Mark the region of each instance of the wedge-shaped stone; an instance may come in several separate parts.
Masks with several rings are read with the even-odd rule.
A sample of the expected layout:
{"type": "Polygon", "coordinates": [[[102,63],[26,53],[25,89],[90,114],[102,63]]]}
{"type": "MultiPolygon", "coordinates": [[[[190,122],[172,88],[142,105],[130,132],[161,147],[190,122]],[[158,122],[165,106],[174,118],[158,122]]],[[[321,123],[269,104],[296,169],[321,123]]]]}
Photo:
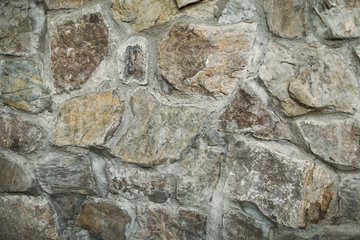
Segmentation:
{"type": "Polygon", "coordinates": [[[181,8],[188,5],[194,3],[202,1],[200,0],[176,0],[178,7],[181,8]]]}
{"type": "Polygon", "coordinates": [[[112,133],[117,128],[120,123],[122,113],[125,107],[113,89],[101,92],[87,95],[70,99],[61,106],[57,121],[53,138],[53,142],[57,145],[64,145],[87,146],[102,145],[105,141],[107,136],[112,133]]]}
{"type": "Polygon", "coordinates": [[[125,162],[135,163],[140,165],[149,166],[163,163],[167,160],[174,160],[178,159],[181,152],[191,141],[196,135],[206,115],[206,111],[198,108],[185,106],[177,107],[165,105],[158,102],[149,94],[143,91],[137,91],[131,97],[130,104],[134,118],[131,125],[111,152],[116,156],[119,157],[125,162]]]}
{"type": "Polygon", "coordinates": [[[264,214],[272,220],[280,224],[290,227],[299,228],[304,227],[309,223],[316,223],[323,219],[332,217],[337,211],[337,188],[338,182],[336,173],[324,166],[306,161],[306,159],[297,159],[271,150],[265,146],[251,142],[245,142],[241,141],[229,148],[229,156],[230,170],[226,184],[225,191],[230,197],[240,201],[249,201],[255,203],[264,214]]]}
{"type": "Polygon", "coordinates": [[[230,94],[237,90],[240,81],[244,78],[253,55],[253,45],[257,24],[240,23],[235,25],[225,26],[210,26],[202,24],[194,24],[182,22],[177,22],[172,27],[167,37],[160,45],[160,62],[159,64],[162,75],[178,90],[191,93],[199,93],[207,95],[218,96],[230,94]]]}

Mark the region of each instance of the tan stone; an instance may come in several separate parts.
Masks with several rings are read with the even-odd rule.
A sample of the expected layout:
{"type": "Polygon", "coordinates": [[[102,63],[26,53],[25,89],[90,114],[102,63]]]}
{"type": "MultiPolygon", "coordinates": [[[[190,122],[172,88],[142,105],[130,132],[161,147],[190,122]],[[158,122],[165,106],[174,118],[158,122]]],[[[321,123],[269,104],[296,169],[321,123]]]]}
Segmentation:
{"type": "Polygon", "coordinates": [[[71,8],[75,8],[79,6],[83,5],[84,2],[91,1],[89,0],[45,0],[46,4],[49,9],[58,9],[71,8]]]}
{"type": "Polygon", "coordinates": [[[202,0],[176,0],[177,4],[178,7],[181,8],[190,4],[199,2],[202,0]]]}

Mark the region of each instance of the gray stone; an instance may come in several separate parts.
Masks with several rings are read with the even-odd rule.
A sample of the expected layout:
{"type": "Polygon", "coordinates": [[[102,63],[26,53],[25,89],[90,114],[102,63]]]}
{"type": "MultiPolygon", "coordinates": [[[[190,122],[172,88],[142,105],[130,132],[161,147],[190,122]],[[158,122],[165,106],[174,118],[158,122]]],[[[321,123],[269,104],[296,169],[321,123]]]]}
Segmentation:
{"type": "Polygon", "coordinates": [[[339,204],[340,209],[337,215],[341,223],[349,222],[354,222],[358,223],[360,220],[360,201],[359,203],[360,196],[360,175],[356,174],[350,175],[351,174],[342,176],[340,185],[339,190],[339,196],[340,200],[339,204]]]}
{"type": "Polygon", "coordinates": [[[56,202],[61,210],[65,219],[71,219],[74,217],[76,205],[76,199],[75,197],[71,195],[67,195],[62,197],[56,198],[56,202]]]}
{"type": "Polygon", "coordinates": [[[62,240],[91,240],[89,232],[81,228],[77,227],[70,227],[66,229],[65,229],[62,234],[61,237],[62,240]]]}
{"type": "Polygon", "coordinates": [[[220,24],[233,24],[238,23],[244,21],[252,20],[255,16],[255,14],[256,8],[251,1],[247,0],[232,0],[228,1],[220,16],[219,21],[220,24]]]}
{"type": "Polygon", "coordinates": [[[75,8],[80,6],[84,4],[84,2],[87,2],[91,0],[45,0],[46,4],[49,9],[60,9],[75,8]]]}
{"type": "Polygon", "coordinates": [[[196,3],[201,1],[203,0],[176,0],[178,7],[181,8],[190,4],[196,3]]]}
{"type": "Polygon", "coordinates": [[[226,145],[226,143],[224,139],[221,135],[220,132],[214,129],[210,129],[206,134],[205,138],[208,145],[211,146],[222,146],[226,145]]]}

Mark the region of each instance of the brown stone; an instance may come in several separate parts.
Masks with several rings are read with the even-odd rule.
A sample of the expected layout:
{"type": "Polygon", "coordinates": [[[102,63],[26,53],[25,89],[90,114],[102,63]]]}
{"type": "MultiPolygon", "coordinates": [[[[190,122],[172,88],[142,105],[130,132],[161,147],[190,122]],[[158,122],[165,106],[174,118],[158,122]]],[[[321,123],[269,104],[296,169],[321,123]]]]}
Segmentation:
{"type": "Polygon", "coordinates": [[[48,24],[48,27],[50,31],[51,53],[52,68],[54,79],[54,83],[55,87],[61,90],[66,89],[78,88],[87,81],[103,59],[104,59],[108,52],[109,42],[108,30],[100,13],[90,13],[73,20],[68,20],[64,22],[60,23],[55,19],[51,19],[48,24]]]}

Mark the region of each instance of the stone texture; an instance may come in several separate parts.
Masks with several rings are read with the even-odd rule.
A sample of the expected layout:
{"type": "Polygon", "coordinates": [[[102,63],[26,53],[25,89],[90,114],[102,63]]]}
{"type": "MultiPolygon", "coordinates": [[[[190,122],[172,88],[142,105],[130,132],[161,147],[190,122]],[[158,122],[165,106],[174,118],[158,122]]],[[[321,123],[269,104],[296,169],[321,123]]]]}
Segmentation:
{"type": "Polygon", "coordinates": [[[222,24],[233,24],[238,23],[243,21],[247,21],[252,19],[256,16],[255,15],[256,8],[251,1],[247,0],[229,0],[223,10],[219,19],[219,23],[222,24]]]}
{"type": "Polygon", "coordinates": [[[219,153],[212,150],[206,150],[199,153],[193,154],[184,160],[179,164],[180,166],[177,170],[177,199],[180,204],[186,205],[193,204],[203,206],[210,200],[219,180],[221,164],[223,160],[223,156],[219,153]]]}
{"type": "Polygon", "coordinates": [[[190,4],[196,3],[202,1],[200,0],[176,0],[176,1],[178,8],[181,8],[190,4]]]}
{"type": "Polygon", "coordinates": [[[333,164],[353,168],[360,168],[360,123],[348,121],[344,122],[340,121],[331,123],[327,122],[322,122],[300,121],[298,125],[305,139],[309,144],[311,151],[326,161],[333,164]]]}
{"type": "Polygon", "coordinates": [[[61,237],[62,240],[91,240],[89,232],[84,229],[83,229],[79,227],[70,227],[66,229],[65,229],[62,234],[61,237]]]}
{"type": "Polygon", "coordinates": [[[45,240],[58,239],[57,228],[57,216],[53,206],[49,200],[45,197],[40,196],[36,197],[12,195],[10,196],[0,196],[0,239],[38,239],[45,240]]]}
{"type": "Polygon", "coordinates": [[[4,103],[19,109],[33,113],[38,113],[43,111],[51,105],[51,97],[49,94],[49,88],[44,83],[41,77],[39,69],[35,62],[27,60],[20,61],[6,61],[4,65],[1,77],[1,86],[2,98],[4,103]]]}
{"type": "Polygon", "coordinates": [[[206,235],[207,216],[190,210],[182,209],[175,209],[167,207],[162,207],[158,205],[141,205],[137,209],[139,228],[136,234],[137,237],[141,239],[163,239],[196,240],[200,240],[207,239],[206,235]]]}
{"type": "Polygon", "coordinates": [[[49,9],[60,9],[75,8],[80,6],[84,4],[83,3],[88,1],[90,0],[45,0],[46,4],[49,9]]]}
{"type": "Polygon", "coordinates": [[[360,177],[357,173],[356,175],[346,175],[342,177],[339,189],[339,196],[340,200],[339,204],[340,209],[337,215],[341,222],[343,223],[347,221],[360,222],[360,205],[359,201],[360,195],[360,177]]]}
{"type": "Polygon", "coordinates": [[[148,57],[147,42],[146,38],[140,37],[133,37],[129,39],[124,43],[120,47],[118,53],[118,66],[120,75],[120,79],[121,79],[123,83],[128,84],[133,82],[137,83],[141,85],[147,85],[148,63],[148,57]]]}
{"type": "Polygon", "coordinates": [[[353,113],[356,106],[359,102],[359,87],[355,76],[349,67],[350,65],[346,59],[329,48],[315,44],[311,45],[304,45],[300,44],[289,50],[275,43],[271,43],[263,64],[260,68],[260,77],[273,95],[280,103],[286,114],[291,116],[303,114],[311,111],[325,109],[328,111],[338,111],[342,112],[353,113]]]}
{"type": "Polygon", "coordinates": [[[114,90],[107,90],[102,92],[89,94],[84,96],[76,97],[67,101],[61,106],[58,117],[53,138],[53,142],[57,145],[93,146],[102,144],[106,141],[106,137],[114,132],[120,123],[122,113],[124,109],[124,106],[117,95],[114,90]]]}
{"type": "Polygon", "coordinates": [[[125,240],[126,238],[125,234],[126,228],[129,223],[131,219],[127,212],[118,206],[110,202],[99,199],[95,200],[89,200],[83,203],[80,210],[78,217],[75,223],[93,233],[100,235],[101,239],[108,240],[125,240]]]}
{"type": "Polygon", "coordinates": [[[40,126],[32,122],[27,120],[21,116],[16,114],[1,112],[0,110],[0,147],[3,149],[9,149],[13,151],[17,152],[21,154],[27,154],[32,152],[36,150],[41,146],[46,135],[45,130],[40,126]]]}
{"type": "Polygon", "coordinates": [[[264,146],[250,142],[244,142],[240,141],[229,148],[229,154],[230,170],[226,184],[225,191],[230,197],[240,201],[249,201],[256,204],[263,213],[272,220],[278,223],[289,227],[298,228],[304,227],[309,223],[316,223],[321,220],[332,217],[337,212],[337,175],[333,172],[324,166],[306,161],[306,159],[299,159],[273,151],[264,146]]]}
{"type": "Polygon", "coordinates": [[[195,107],[183,106],[170,106],[159,103],[150,95],[143,91],[137,91],[131,96],[130,103],[134,118],[131,125],[114,148],[112,149],[112,153],[116,156],[121,158],[125,162],[135,163],[140,165],[149,166],[163,163],[167,160],[174,160],[178,159],[181,152],[191,141],[196,135],[200,126],[206,115],[206,111],[195,107]]]}
{"type": "Polygon", "coordinates": [[[202,24],[194,24],[182,22],[177,22],[172,27],[168,35],[163,41],[160,46],[159,54],[160,60],[159,64],[162,75],[178,90],[191,93],[194,92],[208,95],[217,96],[226,95],[232,93],[237,89],[240,82],[245,76],[247,68],[251,61],[253,54],[253,44],[255,36],[256,24],[241,23],[229,26],[210,26],[202,24]]]}
{"type": "Polygon", "coordinates": [[[55,18],[51,19],[48,24],[48,27],[50,32],[51,54],[52,68],[55,87],[60,90],[78,88],[87,81],[98,66],[108,53],[109,41],[108,30],[100,13],[90,13],[78,18],[61,22],[55,18]]]}
{"type": "Polygon", "coordinates": [[[278,36],[291,39],[304,37],[306,30],[306,18],[305,14],[306,8],[306,1],[300,0],[289,0],[285,1],[279,0],[265,0],[264,7],[266,13],[267,21],[269,27],[271,32],[278,36]]]}
{"type": "Polygon", "coordinates": [[[74,217],[76,205],[76,199],[75,197],[71,195],[67,195],[67,196],[60,197],[56,199],[56,202],[61,210],[65,219],[71,219],[74,217]]]}
{"type": "Polygon", "coordinates": [[[68,192],[84,194],[95,194],[95,182],[89,157],[83,156],[75,156],[56,154],[52,154],[52,156],[45,157],[38,162],[36,169],[38,180],[43,190],[49,194],[53,194],[62,193],[68,192]]]}

